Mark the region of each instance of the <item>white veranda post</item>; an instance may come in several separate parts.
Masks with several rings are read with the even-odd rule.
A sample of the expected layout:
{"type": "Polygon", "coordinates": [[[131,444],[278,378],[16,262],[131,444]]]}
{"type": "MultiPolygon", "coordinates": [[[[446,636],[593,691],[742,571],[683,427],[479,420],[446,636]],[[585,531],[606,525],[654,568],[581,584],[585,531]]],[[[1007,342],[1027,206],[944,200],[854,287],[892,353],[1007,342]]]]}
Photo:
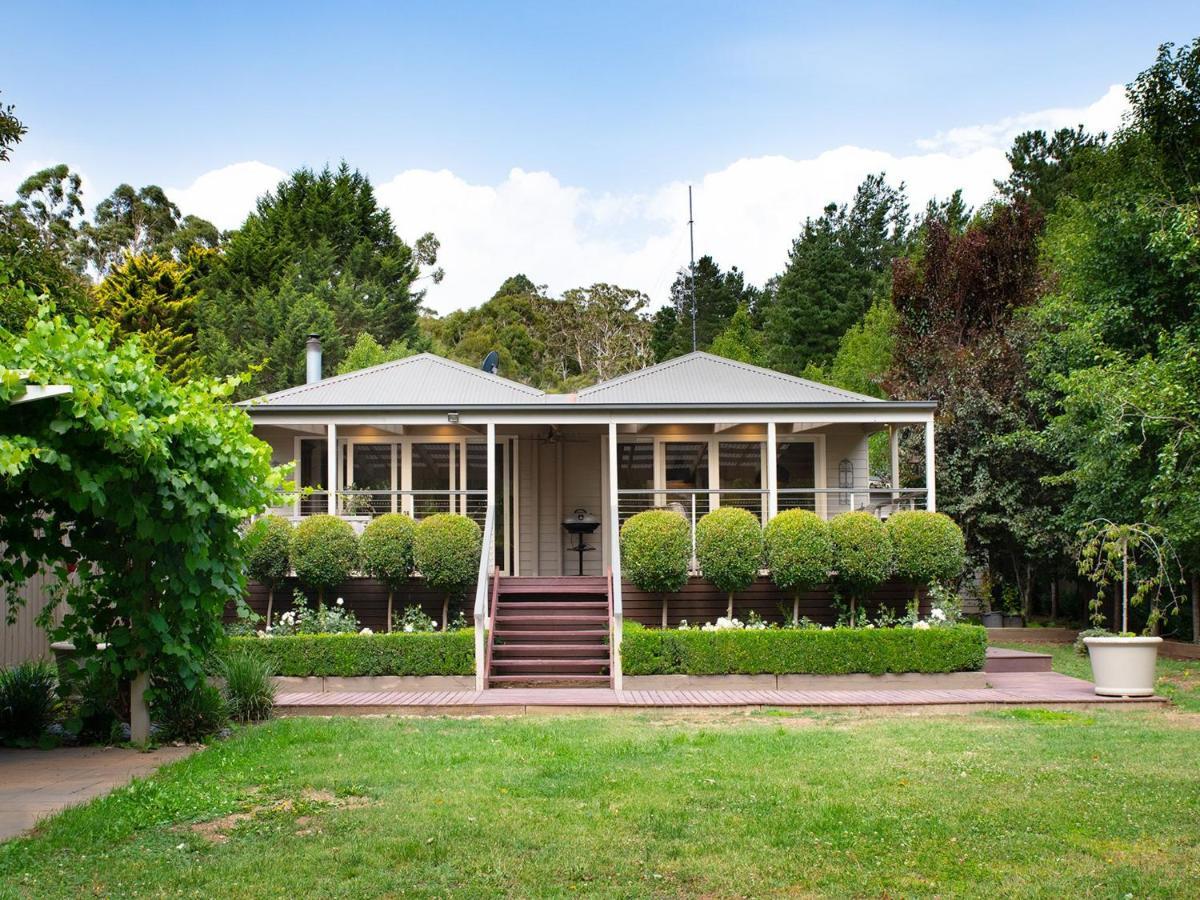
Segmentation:
{"type": "Polygon", "coordinates": [[[327,512],[334,516],[337,512],[337,464],[338,460],[337,445],[337,425],[331,421],[327,425],[327,512]]]}
{"type": "Polygon", "coordinates": [[[620,651],[623,622],[623,608],[621,574],[620,537],[617,454],[617,424],[610,422],[608,430],[608,483],[609,489],[608,534],[610,566],[612,585],[612,615],[610,640],[613,646],[612,659],[612,683],[615,690],[622,690],[622,680],[620,651]]]}
{"type": "Polygon", "coordinates": [[[773,420],[767,423],[766,483],[767,491],[767,500],[765,521],[769,521],[778,514],[777,461],[777,445],[776,424],[773,420]]]}
{"type": "Polygon", "coordinates": [[[927,509],[931,511],[936,511],[936,480],[935,457],[935,435],[934,422],[932,417],[925,422],[925,463],[926,475],[927,509]]]}

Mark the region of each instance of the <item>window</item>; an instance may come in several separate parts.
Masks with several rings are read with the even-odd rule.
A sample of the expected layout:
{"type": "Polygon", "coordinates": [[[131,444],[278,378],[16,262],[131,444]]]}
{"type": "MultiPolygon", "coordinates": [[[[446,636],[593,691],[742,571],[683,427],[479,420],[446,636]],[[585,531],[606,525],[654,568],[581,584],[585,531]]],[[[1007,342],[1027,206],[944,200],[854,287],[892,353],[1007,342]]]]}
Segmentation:
{"type": "MultiPolygon", "coordinates": [[[[708,456],[708,441],[702,442],[664,442],[664,487],[668,492],[673,489],[690,491],[707,489],[709,485],[708,456]]],[[[709,511],[708,494],[675,494],[667,493],[667,504],[677,508],[689,519],[693,513],[693,496],[695,501],[694,515],[698,518],[709,511]]]]}
{"type": "Polygon", "coordinates": [[[454,458],[454,445],[449,443],[436,443],[414,442],[411,446],[411,489],[416,493],[413,498],[413,511],[415,518],[420,519],[433,514],[453,511],[450,497],[452,465],[454,458]]]}
{"type": "MultiPolygon", "coordinates": [[[[300,444],[298,472],[299,479],[297,488],[311,488],[316,491],[324,491],[328,468],[327,444],[324,438],[318,439],[301,439],[300,444]]],[[[300,515],[310,515],[328,512],[328,500],[326,495],[320,493],[307,495],[302,492],[300,496],[300,515]]]]}
{"type": "Polygon", "coordinates": [[[815,494],[810,490],[787,493],[788,489],[812,489],[816,487],[815,474],[815,445],[807,441],[788,441],[777,444],[777,487],[780,491],[779,510],[799,508],[816,511],[815,494]]]}
{"type": "Polygon", "coordinates": [[[763,511],[763,463],[764,443],[748,441],[720,441],[719,446],[719,463],[720,505],[747,509],[761,518],[763,511]],[[747,489],[743,493],[737,489],[747,489]]]}
{"type": "Polygon", "coordinates": [[[654,444],[647,442],[626,442],[617,444],[617,473],[618,487],[622,489],[649,490],[654,488],[654,444]]]}
{"type": "MultiPolygon", "coordinates": [[[[352,453],[352,484],[347,486],[359,491],[392,491],[393,451],[399,452],[401,448],[391,443],[354,443],[352,453]]],[[[369,495],[349,494],[343,500],[343,509],[346,513],[380,515],[394,510],[394,496],[390,494],[379,494],[369,495]]]]}

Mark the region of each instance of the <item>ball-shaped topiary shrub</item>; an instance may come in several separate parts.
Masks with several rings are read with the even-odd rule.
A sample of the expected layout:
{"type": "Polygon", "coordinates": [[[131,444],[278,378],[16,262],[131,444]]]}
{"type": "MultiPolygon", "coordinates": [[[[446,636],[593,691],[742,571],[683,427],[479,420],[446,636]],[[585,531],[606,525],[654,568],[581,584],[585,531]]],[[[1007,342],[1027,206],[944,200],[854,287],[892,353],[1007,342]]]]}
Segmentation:
{"type": "Polygon", "coordinates": [[[360,539],[360,551],[363,573],[384,582],[388,588],[387,611],[387,629],[392,631],[394,591],[412,575],[415,566],[414,547],[416,523],[407,515],[400,513],[386,513],[368,523],[360,539]]]}
{"type": "Polygon", "coordinates": [[[770,521],[764,530],[765,561],[773,581],[780,588],[793,594],[793,624],[797,624],[799,617],[799,592],[828,582],[833,564],[833,544],[829,525],[819,516],[808,510],[794,509],[779,514],[770,521]]]}
{"type": "Polygon", "coordinates": [[[891,576],[894,570],[894,549],[886,527],[882,521],[868,512],[849,512],[835,516],[829,524],[833,545],[833,563],[836,584],[847,592],[851,599],[851,622],[855,622],[858,600],[862,599],[891,576]]]}
{"type": "Polygon", "coordinates": [[[482,538],[480,526],[471,519],[460,514],[445,513],[428,516],[416,526],[414,540],[414,555],[416,567],[429,585],[444,594],[442,621],[442,630],[448,629],[449,605],[451,596],[460,594],[475,581],[478,574],[482,538]]]}
{"type": "Polygon", "coordinates": [[[274,591],[291,572],[291,545],[293,529],[289,521],[277,515],[266,515],[256,520],[247,531],[244,538],[245,554],[248,577],[268,587],[268,598],[266,616],[267,625],[271,623],[274,591]]]}
{"type": "Polygon", "coordinates": [[[703,516],[696,525],[696,555],[702,575],[728,595],[727,616],[733,617],[733,594],[750,586],[761,567],[764,549],[762,528],[757,517],[745,509],[734,507],[721,507],[703,516]]]}
{"type": "Polygon", "coordinates": [[[690,525],[681,514],[672,510],[653,509],[641,512],[628,519],[620,529],[621,573],[640,589],[655,594],[671,593],[679,590],[687,581],[691,555],[690,525]]]}
{"type": "Polygon", "coordinates": [[[293,531],[291,546],[292,565],[300,582],[317,589],[319,602],[323,604],[325,591],[346,581],[357,567],[359,560],[357,536],[349,523],[333,515],[321,514],[305,518],[293,531]]]}
{"type": "Polygon", "coordinates": [[[915,584],[928,586],[933,583],[954,581],[962,575],[966,559],[965,538],[959,526],[945,514],[926,511],[903,511],[893,514],[888,520],[886,526],[895,550],[895,570],[898,577],[915,584]]]}

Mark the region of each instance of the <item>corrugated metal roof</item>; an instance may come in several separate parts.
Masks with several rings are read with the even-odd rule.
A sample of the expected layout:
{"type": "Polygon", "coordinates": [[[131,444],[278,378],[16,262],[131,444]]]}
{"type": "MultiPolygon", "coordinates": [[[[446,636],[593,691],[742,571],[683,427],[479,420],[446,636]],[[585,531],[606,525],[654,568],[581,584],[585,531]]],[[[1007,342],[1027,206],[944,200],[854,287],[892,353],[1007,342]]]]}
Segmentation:
{"type": "Polygon", "coordinates": [[[809,404],[859,402],[880,403],[878,399],[702,352],[695,352],[577,391],[578,404],[656,405],[661,404],[707,404],[717,406],[728,404],[784,403],[809,404]]]}
{"type": "Polygon", "coordinates": [[[448,407],[463,405],[508,405],[540,402],[543,391],[428,353],[423,353],[399,360],[273,393],[248,401],[246,405],[258,408],[359,407],[421,406],[448,407]]]}

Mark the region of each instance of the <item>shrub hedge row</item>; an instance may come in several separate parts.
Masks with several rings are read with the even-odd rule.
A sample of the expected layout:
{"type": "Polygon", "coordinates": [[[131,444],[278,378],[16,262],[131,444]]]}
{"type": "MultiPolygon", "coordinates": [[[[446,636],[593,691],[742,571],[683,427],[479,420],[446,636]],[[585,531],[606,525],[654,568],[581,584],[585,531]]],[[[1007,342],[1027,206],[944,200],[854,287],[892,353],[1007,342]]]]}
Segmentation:
{"type": "Polygon", "coordinates": [[[473,675],[475,670],[474,653],[474,631],[468,630],[428,633],[298,635],[267,638],[237,637],[230,639],[228,652],[245,651],[269,660],[276,675],[302,677],[306,676],[473,675]]]}
{"type": "Polygon", "coordinates": [[[929,628],[832,629],[692,630],[648,629],[638,623],[625,623],[621,651],[623,673],[627,675],[836,674],[934,673],[981,670],[984,663],[987,632],[981,626],[963,625],[929,628]]]}

